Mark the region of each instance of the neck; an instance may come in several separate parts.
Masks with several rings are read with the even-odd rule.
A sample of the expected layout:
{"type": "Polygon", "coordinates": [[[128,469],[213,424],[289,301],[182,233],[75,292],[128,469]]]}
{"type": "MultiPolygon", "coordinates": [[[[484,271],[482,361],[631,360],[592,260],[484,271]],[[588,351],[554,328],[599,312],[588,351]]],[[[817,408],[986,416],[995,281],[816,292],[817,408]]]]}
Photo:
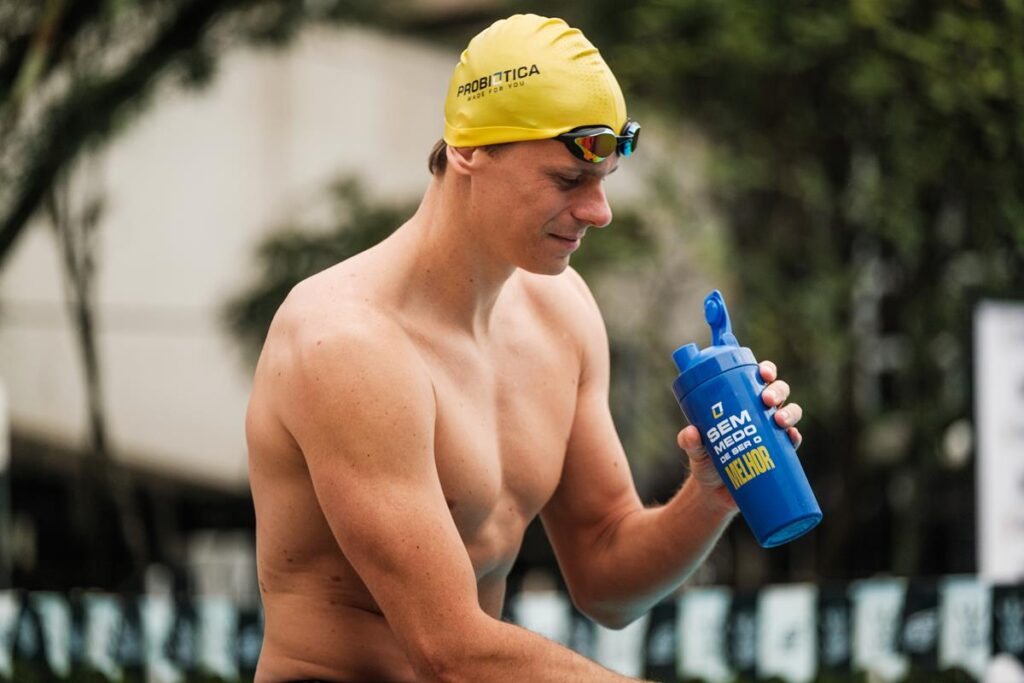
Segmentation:
{"type": "Polygon", "coordinates": [[[484,231],[501,227],[479,224],[464,197],[468,192],[457,177],[432,180],[416,213],[395,233],[407,255],[403,295],[406,301],[425,308],[476,338],[487,335],[494,306],[503,287],[516,270],[516,266],[501,259],[489,250],[490,241],[480,238],[484,231]]]}

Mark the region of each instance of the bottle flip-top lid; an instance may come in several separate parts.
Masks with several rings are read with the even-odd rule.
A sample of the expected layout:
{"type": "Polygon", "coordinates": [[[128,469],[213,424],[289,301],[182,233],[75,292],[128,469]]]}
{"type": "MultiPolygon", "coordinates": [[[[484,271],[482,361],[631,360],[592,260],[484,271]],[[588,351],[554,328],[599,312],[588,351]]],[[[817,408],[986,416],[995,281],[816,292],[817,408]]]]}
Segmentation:
{"type": "Polygon", "coordinates": [[[756,365],[756,361],[749,348],[741,347],[732,332],[731,323],[724,300],[719,290],[713,290],[704,300],[705,319],[711,329],[712,345],[702,350],[694,343],[683,345],[673,352],[673,359],[680,373],[675,382],[675,388],[681,397],[707,380],[732,368],[744,365],[756,365]]]}

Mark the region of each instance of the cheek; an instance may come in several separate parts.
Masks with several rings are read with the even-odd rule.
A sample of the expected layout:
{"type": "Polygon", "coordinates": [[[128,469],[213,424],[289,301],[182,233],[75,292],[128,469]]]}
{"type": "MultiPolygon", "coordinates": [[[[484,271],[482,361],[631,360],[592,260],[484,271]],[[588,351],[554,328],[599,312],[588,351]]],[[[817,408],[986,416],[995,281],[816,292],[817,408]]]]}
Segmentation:
{"type": "Polygon", "coordinates": [[[536,194],[533,188],[527,183],[519,182],[515,178],[507,177],[504,182],[489,184],[476,198],[479,210],[493,217],[513,216],[522,212],[530,206],[532,196],[536,194]]]}
{"type": "Polygon", "coordinates": [[[490,185],[487,191],[477,196],[477,214],[482,223],[502,227],[501,233],[505,239],[510,240],[543,233],[548,226],[571,222],[571,218],[566,218],[569,206],[569,196],[545,178],[525,177],[514,177],[510,175],[505,177],[505,182],[490,185]]]}
{"type": "Polygon", "coordinates": [[[504,221],[533,226],[534,231],[540,225],[547,223],[555,219],[565,209],[565,203],[559,192],[549,187],[538,186],[537,184],[524,184],[515,188],[511,188],[504,198],[499,219],[504,221]]]}
{"type": "Polygon", "coordinates": [[[555,187],[549,182],[535,184],[534,186],[525,188],[520,199],[522,209],[531,213],[535,220],[539,217],[541,221],[553,220],[568,210],[569,204],[569,194],[559,188],[555,187]]]}

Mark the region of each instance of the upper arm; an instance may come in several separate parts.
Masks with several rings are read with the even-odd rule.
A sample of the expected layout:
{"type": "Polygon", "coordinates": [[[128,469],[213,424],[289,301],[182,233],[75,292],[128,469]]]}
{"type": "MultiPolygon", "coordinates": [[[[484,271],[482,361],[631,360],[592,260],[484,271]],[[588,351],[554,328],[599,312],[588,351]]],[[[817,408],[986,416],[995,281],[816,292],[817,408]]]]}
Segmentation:
{"type": "Polygon", "coordinates": [[[576,406],[561,479],[553,497],[542,512],[542,519],[570,589],[576,597],[585,584],[587,570],[602,540],[622,517],[642,508],[623,448],[613,422],[608,401],[610,369],[609,350],[606,330],[596,303],[581,278],[573,272],[571,276],[581,302],[572,320],[575,335],[580,336],[581,366],[576,406]]]}
{"type": "Polygon", "coordinates": [[[428,661],[426,647],[434,647],[447,631],[436,628],[439,623],[456,626],[479,611],[474,570],[445,502],[433,457],[435,401],[431,382],[411,344],[393,323],[371,317],[349,324],[344,330],[310,335],[295,343],[292,374],[287,391],[288,425],[305,457],[318,502],[342,551],[365,583],[414,665],[421,669],[428,661]]]}

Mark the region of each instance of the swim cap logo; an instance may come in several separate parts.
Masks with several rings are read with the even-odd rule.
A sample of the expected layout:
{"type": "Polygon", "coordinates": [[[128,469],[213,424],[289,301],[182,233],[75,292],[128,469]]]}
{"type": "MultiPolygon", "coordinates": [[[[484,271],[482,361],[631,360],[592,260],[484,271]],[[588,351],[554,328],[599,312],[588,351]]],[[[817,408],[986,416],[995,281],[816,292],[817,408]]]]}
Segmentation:
{"type": "Polygon", "coordinates": [[[470,100],[482,97],[493,92],[498,92],[507,87],[520,87],[525,85],[522,81],[531,76],[541,74],[537,64],[529,66],[524,65],[494,72],[494,73],[459,85],[457,91],[457,97],[467,96],[470,100]]]}

